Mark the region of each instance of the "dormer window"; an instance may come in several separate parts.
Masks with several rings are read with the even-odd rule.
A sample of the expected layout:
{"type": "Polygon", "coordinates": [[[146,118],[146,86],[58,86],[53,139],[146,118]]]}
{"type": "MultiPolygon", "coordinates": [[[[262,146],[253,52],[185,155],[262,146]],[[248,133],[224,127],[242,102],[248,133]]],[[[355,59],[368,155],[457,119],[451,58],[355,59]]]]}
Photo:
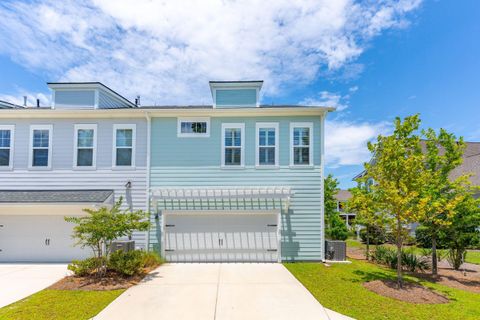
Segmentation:
{"type": "Polygon", "coordinates": [[[210,81],[210,87],[212,95],[214,108],[232,108],[255,107],[259,107],[259,103],[260,91],[264,81],[210,81]]]}

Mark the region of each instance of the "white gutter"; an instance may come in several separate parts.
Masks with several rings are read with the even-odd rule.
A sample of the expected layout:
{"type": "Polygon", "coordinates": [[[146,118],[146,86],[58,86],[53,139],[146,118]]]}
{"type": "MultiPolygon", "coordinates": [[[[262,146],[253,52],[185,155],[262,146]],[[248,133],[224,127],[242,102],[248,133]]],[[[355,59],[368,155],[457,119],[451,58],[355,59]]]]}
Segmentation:
{"type": "MultiPolygon", "coordinates": [[[[149,211],[149,222],[150,220],[150,176],[151,170],[150,165],[151,143],[151,119],[148,113],[149,112],[145,112],[145,116],[147,121],[147,159],[146,180],[146,209],[148,213],[149,211]]],[[[146,250],[149,251],[150,245],[150,227],[147,233],[146,250]]]]}

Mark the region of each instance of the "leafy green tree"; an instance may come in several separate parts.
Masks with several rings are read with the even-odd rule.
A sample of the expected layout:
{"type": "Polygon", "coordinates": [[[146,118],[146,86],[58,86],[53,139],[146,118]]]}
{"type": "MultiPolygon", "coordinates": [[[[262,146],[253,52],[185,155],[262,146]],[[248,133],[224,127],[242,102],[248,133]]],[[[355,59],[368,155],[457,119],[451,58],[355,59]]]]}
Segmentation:
{"type": "Polygon", "coordinates": [[[131,237],[134,231],[145,231],[149,229],[150,223],[148,220],[148,213],[141,210],[136,211],[124,210],[121,209],[122,201],[122,197],[110,208],[106,207],[102,207],[98,209],[82,209],[87,215],[83,216],[65,217],[65,221],[76,224],[73,229],[73,233],[72,238],[77,240],[76,244],[78,246],[91,248],[99,264],[97,269],[100,275],[104,274],[106,270],[106,265],[112,241],[127,236],[131,237]]]}
{"type": "Polygon", "coordinates": [[[383,230],[388,218],[380,209],[378,203],[378,199],[375,198],[376,194],[371,189],[367,181],[369,177],[365,176],[357,180],[358,186],[349,190],[352,194],[352,196],[347,203],[347,210],[352,213],[356,213],[355,223],[365,227],[366,237],[366,259],[369,260],[370,256],[370,240],[372,237],[371,231],[376,230],[383,230]]]}
{"type": "Polygon", "coordinates": [[[374,156],[374,161],[365,165],[366,175],[374,180],[375,184],[370,187],[375,196],[379,211],[387,212],[391,219],[391,229],[393,233],[397,250],[397,283],[399,287],[403,287],[402,256],[402,249],[404,241],[407,235],[406,226],[411,223],[422,220],[424,214],[418,205],[425,178],[424,171],[424,157],[420,145],[420,139],[418,132],[420,120],[418,115],[406,117],[403,121],[398,117],[394,120],[395,128],[392,135],[387,136],[379,135],[376,142],[368,144],[368,148],[374,156]]]}
{"type": "Polygon", "coordinates": [[[443,227],[449,226],[452,222],[457,211],[455,209],[458,204],[462,201],[466,194],[463,185],[467,182],[468,175],[461,176],[454,180],[449,179],[451,172],[462,163],[462,157],[465,145],[462,138],[457,141],[456,137],[452,134],[441,128],[438,134],[431,128],[422,132],[425,138],[424,163],[424,172],[425,176],[424,185],[422,188],[420,205],[421,211],[425,213],[420,221],[428,233],[432,244],[432,275],[438,275],[437,258],[437,242],[443,227]]]}
{"type": "Polygon", "coordinates": [[[446,243],[449,251],[448,256],[448,260],[454,269],[458,270],[463,262],[467,253],[467,248],[477,246],[480,244],[480,199],[475,199],[472,194],[472,190],[470,190],[468,195],[455,207],[456,214],[452,218],[451,222],[444,230],[446,243]]]}
{"type": "Polygon", "coordinates": [[[339,190],[338,187],[339,182],[330,173],[324,181],[324,195],[325,217],[325,230],[326,236],[334,240],[346,240],[348,237],[348,230],[344,221],[340,218],[339,213],[337,210],[337,201],[335,197],[339,190]]]}

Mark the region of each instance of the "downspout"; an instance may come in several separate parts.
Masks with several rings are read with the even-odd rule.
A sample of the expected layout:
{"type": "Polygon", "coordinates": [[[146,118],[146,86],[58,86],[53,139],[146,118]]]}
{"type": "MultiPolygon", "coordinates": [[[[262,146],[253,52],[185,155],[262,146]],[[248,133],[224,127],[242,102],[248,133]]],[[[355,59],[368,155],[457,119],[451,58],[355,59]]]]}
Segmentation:
{"type": "Polygon", "coordinates": [[[320,198],[321,206],[320,215],[321,221],[320,219],[321,227],[321,258],[322,262],[325,262],[325,223],[324,217],[325,213],[324,200],[324,163],[325,165],[324,158],[325,132],[324,128],[325,126],[325,122],[326,112],[321,115],[321,128],[320,133],[321,137],[320,140],[321,144],[320,149],[320,163],[321,193],[320,198]]]}
{"type": "MultiPolygon", "coordinates": [[[[146,167],[147,165],[146,172],[146,208],[148,213],[149,211],[149,221],[151,220],[150,213],[150,157],[151,151],[150,153],[151,145],[151,120],[150,116],[146,110],[145,112],[145,116],[147,123],[147,162],[146,167]]],[[[151,227],[147,232],[147,245],[146,250],[150,252],[150,231],[151,227]]]]}

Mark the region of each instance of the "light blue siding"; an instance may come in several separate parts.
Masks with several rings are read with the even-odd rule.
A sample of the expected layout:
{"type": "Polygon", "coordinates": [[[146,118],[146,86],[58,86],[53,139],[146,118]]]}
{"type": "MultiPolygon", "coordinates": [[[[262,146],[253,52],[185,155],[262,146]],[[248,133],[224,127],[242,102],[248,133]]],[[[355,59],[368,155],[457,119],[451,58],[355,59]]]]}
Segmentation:
{"type": "Polygon", "coordinates": [[[125,102],[118,99],[113,98],[112,96],[102,91],[99,91],[99,102],[98,107],[103,109],[120,108],[124,108],[129,107],[125,102]]]}
{"type": "Polygon", "coordinates": [[[55,108],[93,108],[95,103],[95,90],[55,90],[55,108]]]}
{"type": "Polygon", "coordinates": [[[249,107],[256,106],[257,100],[257,96],[256,89],[216,89],[216,103],[217,107],[221,108],[236,107],[247,106],[249,107]]]}
{"type": "MultiPolygon", "coordinates": [[[[277,117],[225,118],[211,118],[211,138],[176,138],[176,118],[152,118],[152,124],[150,184],[152,188],[159,187],[242,187],[267,186],[290,187],[294,193],[291,199],[289,211],[282,213],[281,242],[282,260],[321,260],[323,256],[322,230],[323,210],[321,206],[321,183],[322,179],[320,163],[321,145],[321,117],[277,117]],[[280,169],[255,169],[255,122],[279,122],[280,169]],[[225,169],[220,167],[221,155],[221,123],[245,123],[245,138],[246,142],[245,159],[245,169],[225,169]],[[313,122],[314,166],[307,168],[290,168],[290,122],[313,122]]],[[[162,234],[159,226],[162,220],[157,220],[152,216],[153,227],[150,233],[150,247],[159,251],[162,234]]]]}
{"type": "Polygon", "coordinates": [[[171,166],[221,166],[221,123],[245,123],[245,165],[250,166],[255,164],[255,139],[256,137],[255,126],[257,122],[279,122],[279,158],[281,167],[290,165],[290,122],[313,122],[313,140],[314,164],[320,165],[320,140],[321,122],[319,117],[275,117],[223,118],[211,118],[210,138],[181,138],[177,137],[177,118],[152,118],[152,140],[151,161],[152,167],[171,166]]]}

